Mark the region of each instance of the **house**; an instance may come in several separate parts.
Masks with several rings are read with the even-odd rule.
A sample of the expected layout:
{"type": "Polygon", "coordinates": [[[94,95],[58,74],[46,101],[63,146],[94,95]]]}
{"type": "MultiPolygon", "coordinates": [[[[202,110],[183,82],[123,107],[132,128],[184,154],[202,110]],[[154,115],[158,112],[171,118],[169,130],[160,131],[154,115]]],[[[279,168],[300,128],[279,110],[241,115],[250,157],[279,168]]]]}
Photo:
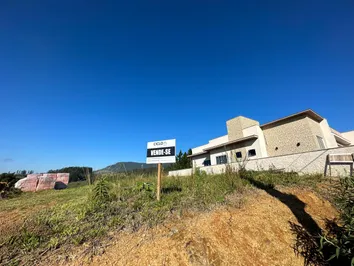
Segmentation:
{"type": "Polygon", "coordinates": [[[309,109],[262,125],[258,121],[245,117],[241,116],[231,119],[226,122],[227,130],[227,135],[222,136],[211,140],[206,144],[192,149],[192,155],[188,156],[192,159],[193,167],[198,167],[221,164],[230,163],[240,160],[248,160],[313,151],[317,150],[349,146],[354,145],[354,131],[341,133],[330,127],[326,119],[309,109]]]}

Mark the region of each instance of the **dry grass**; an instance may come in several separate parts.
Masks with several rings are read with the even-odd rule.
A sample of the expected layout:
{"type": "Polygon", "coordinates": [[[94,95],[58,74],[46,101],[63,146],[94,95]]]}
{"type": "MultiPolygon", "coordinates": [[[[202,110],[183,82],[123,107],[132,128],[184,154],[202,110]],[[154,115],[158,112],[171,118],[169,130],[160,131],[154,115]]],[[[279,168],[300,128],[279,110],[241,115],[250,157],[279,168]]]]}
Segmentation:
{"type": "MultiPolygon", "coordinates": [[[[134,233],[123,232],[117,235],[110,241],[110,245],[102,256],[95,256],[92,262],[86,263],[92,265],[236,265],[290,265],[299,266],[304,264],[303,258],[296,256],[292,247],[294,243],[294,236],[290,230],[289,221],[299,223],[288,206],[261,190],[251,190],[244,196],[247,200],[241,208],[236,208],[232,205],[238,206],[238,199],[234,202],[230,200],[230,205],[220,207],[211,212],[187,213],[179,218],[175,217],[156,227],[148,229],[144,228],[134,233]]],[[[305,210],[309,213],[320,226],[324,226],[324,219],[336,217],[337,213],[330,203],[320,198],[314,193],[308,190],[293,188],[282,190],[283,193],[293,194],[306,204],[305,210]]],[[[72,265],[82,265],[82,259],[72,261],[72,265]]]]}
{"type": "MultiPolygon", "coordinates": [[[[46,191],[39,193],[25,193],[18,198],[0,202],[0,212],[8,216],[0,227],[4,231],[10,228],[21,228],[20,230],[9,230],[0,247],[0,263],[36,265],[49,261],[56,264],[73,262],[80,263],[104,252],[112,237],[117,235],[141,246],[146,240],[146,234],[151,234],[151,243],[158,249],[160,244],[154,243],[154,236],[163,233],[173,237],[165,243],[178,246],[173,255],[190,265],[221,264],[228,261],[223,245],[230,240],[233,246],[238,238],[230,233],[241,224],[250,225],[248,221],[254,222],[254,227],[240,227],[244,232],[251,235],[250,242],[257,235],[256,231],[263,232],[264,228],[269,228],[263,223],[267,218],[272,223],[277,221],[277,215],[284,215],[273,211],[268,198],[273,199],[273,206],[279,205],[291,212],[302,223],[300,216],[307,213],[303,210],[305,205],[292,194],[282,193],[274,188],[280,185],[290,187],[314,186],[319,180],[319,176],[298,176],[293,173],[283,174],[268,172],[245,172],[241,179],[238,173],[228,172],[222,175],[208,175],[200,172],[192,177],[164,177],[163,182],[162,199],[160,203],[155,200],[155,176],[130,176],[114,175],[108,176],[109,194],[107,199],[98,204],[93,201],[90,186],[81,186],[61,191],[46,191]],[[249,193],[253,194],[266,193],[252,188],[254,186],[259,187],[268,193],[264,205],[254,207],[259,213],[246,211],[242,214],[236,208],[242,208],[249,193]],[[23,214],[14,227],[9,220],[19,213],[23,214]],[[215,214],[207,212],[214,209],[219,209],[215,214]],[[208,225],[208,219],[212,219],[214,225],[208,225]],[[220,234],[221,239],[217,239],[217,235],[212,236],[208,234],[220,234]],[[292,208],[291,201],[299,205],[292,208]],[[220,241],[227,241],[218,247],[220,241]],[[258,216],[263,212],[267,217],[258,216]],[[192,224],[184,223],[185,219],[192,224]],[[182,258],[180,254],[188,254],[182,258]],[[215,223],[219,219],[221,224],[215,223]],[[203,227],[208,229],[200,231],[203,227]],[[174,225],[175,220],[179,221],[174,225]],[[24,219],[25,223],[21,226],[24,219]]],[[[131,244],[120,242],[122,250],[119,254],[125,257],[131,244]]],[[[173,264],[173,257],[156,263],[173,264]]],[[[237,246],[227,253],[239,255],[237,246]]],[[[288,224],[281,220],[282,226],[288,228],[288,224]]],[[[255,205],[258,199],[250,198],[255,205]]],[[[142,251],[142,257],[147,255],[142,251]]],[[[120,257],[117,263],[121,263],[120,257]]]]}

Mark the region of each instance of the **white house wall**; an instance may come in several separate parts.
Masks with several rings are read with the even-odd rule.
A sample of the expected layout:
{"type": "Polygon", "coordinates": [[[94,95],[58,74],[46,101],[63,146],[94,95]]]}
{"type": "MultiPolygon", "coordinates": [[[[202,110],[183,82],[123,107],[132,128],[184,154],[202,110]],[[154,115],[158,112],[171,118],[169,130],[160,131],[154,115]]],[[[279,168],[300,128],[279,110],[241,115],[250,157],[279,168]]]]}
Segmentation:
{"type": "Polygon", "coordinates": [[[200,167],[204,166],[204,161],[209,159],[209,155],[207,154],[202,154],[204,155],[200,155],[193,157],[192,158],[192,163],[193,167],[200,167]]]}
{"type": "Polygon", "coordinates": [[[243,133],[244,137],[250,136],[253,135],[257,135],[258,137],[258,138],[254,144],[253,146],[256,150],[257,154],[257,158],[263,157],[267,157],[268,156],[267,153],[265,140],[263,132],[259,125],[254,125],[256,126],[253,126],[243,129],[243,133]]]}
{"type": "Polygon", "coordinates": [[[326,148],[333,148],[338,147],[338,145],[331,131],[331,129],[329,126],[327,119],[323,119],[320,123],[320,127],[322,131],[325,143],[326,143],[326,148]]]}
{"type": "Polygon", "coordinates": [[[205,145],[199,146],[192,149],[192,154],[194,154],[199,153],[204,151],[204,149],[209,147],[211,145],[207,144],[205,145]]]}
{"type": "Polygon", "coordinates": [[[351,145],[354,145],[354,131],[351,131],[347,132],[341,133],[342,136],[351,142],[351,145]]]}
{"type": "Polygon", "coordinates": [[[228,135],[226,135],[210,140],[209,143],[210,147],[218,145],[225,143],[229,141],[228,135]]]}

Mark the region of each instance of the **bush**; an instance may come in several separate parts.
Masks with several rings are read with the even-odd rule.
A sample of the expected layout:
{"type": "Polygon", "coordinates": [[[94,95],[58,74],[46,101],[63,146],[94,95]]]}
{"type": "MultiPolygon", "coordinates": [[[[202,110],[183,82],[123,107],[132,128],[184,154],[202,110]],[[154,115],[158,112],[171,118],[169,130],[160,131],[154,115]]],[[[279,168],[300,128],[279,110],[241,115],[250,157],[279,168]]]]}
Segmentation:
{"type": "Polygon", "coordinates": [[[21,192],[21,190],[15,188],[14,186],[15,184],[19,179],[14,173],[2,173],[4,174],[0,174],[0,199],[5,198],[11,198],[16,196],[20,194],[21,192]]]}
{"type": "Polygon", "coordinates": [[[354,178],[348,178],[350,177],[341,180],[341,187],[337,201],[340,211],[340,217],[339,221],[334,220],[330,221],[327,221],[327,226],[328,232],[326,235],[322,235],[320,241],[320,250],[327,261],[332,261],[341,265],[354,265],[354,178]]]}

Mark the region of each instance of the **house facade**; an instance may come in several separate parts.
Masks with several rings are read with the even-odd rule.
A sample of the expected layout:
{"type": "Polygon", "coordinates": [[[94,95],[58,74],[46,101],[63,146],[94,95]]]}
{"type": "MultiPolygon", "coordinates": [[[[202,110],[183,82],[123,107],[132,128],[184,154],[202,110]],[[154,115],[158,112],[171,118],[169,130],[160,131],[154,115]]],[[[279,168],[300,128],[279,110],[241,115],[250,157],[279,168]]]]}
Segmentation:
{"type": "Polygon", "coordinates": [[[227,135],[222,136],[211,140],[206,144],[192,149],[192,155],[189,156],[192,160],[194,167],[198,167],[236,162],[238,161],[256,159],[267,157],[284,155],[332,148],[349,146],[354,145],[354,131],[341,133],[331,128],[326,119],[311,110],[307,110],[261,125],[258,121],[241,116],[226,121],[227,135]]]}

